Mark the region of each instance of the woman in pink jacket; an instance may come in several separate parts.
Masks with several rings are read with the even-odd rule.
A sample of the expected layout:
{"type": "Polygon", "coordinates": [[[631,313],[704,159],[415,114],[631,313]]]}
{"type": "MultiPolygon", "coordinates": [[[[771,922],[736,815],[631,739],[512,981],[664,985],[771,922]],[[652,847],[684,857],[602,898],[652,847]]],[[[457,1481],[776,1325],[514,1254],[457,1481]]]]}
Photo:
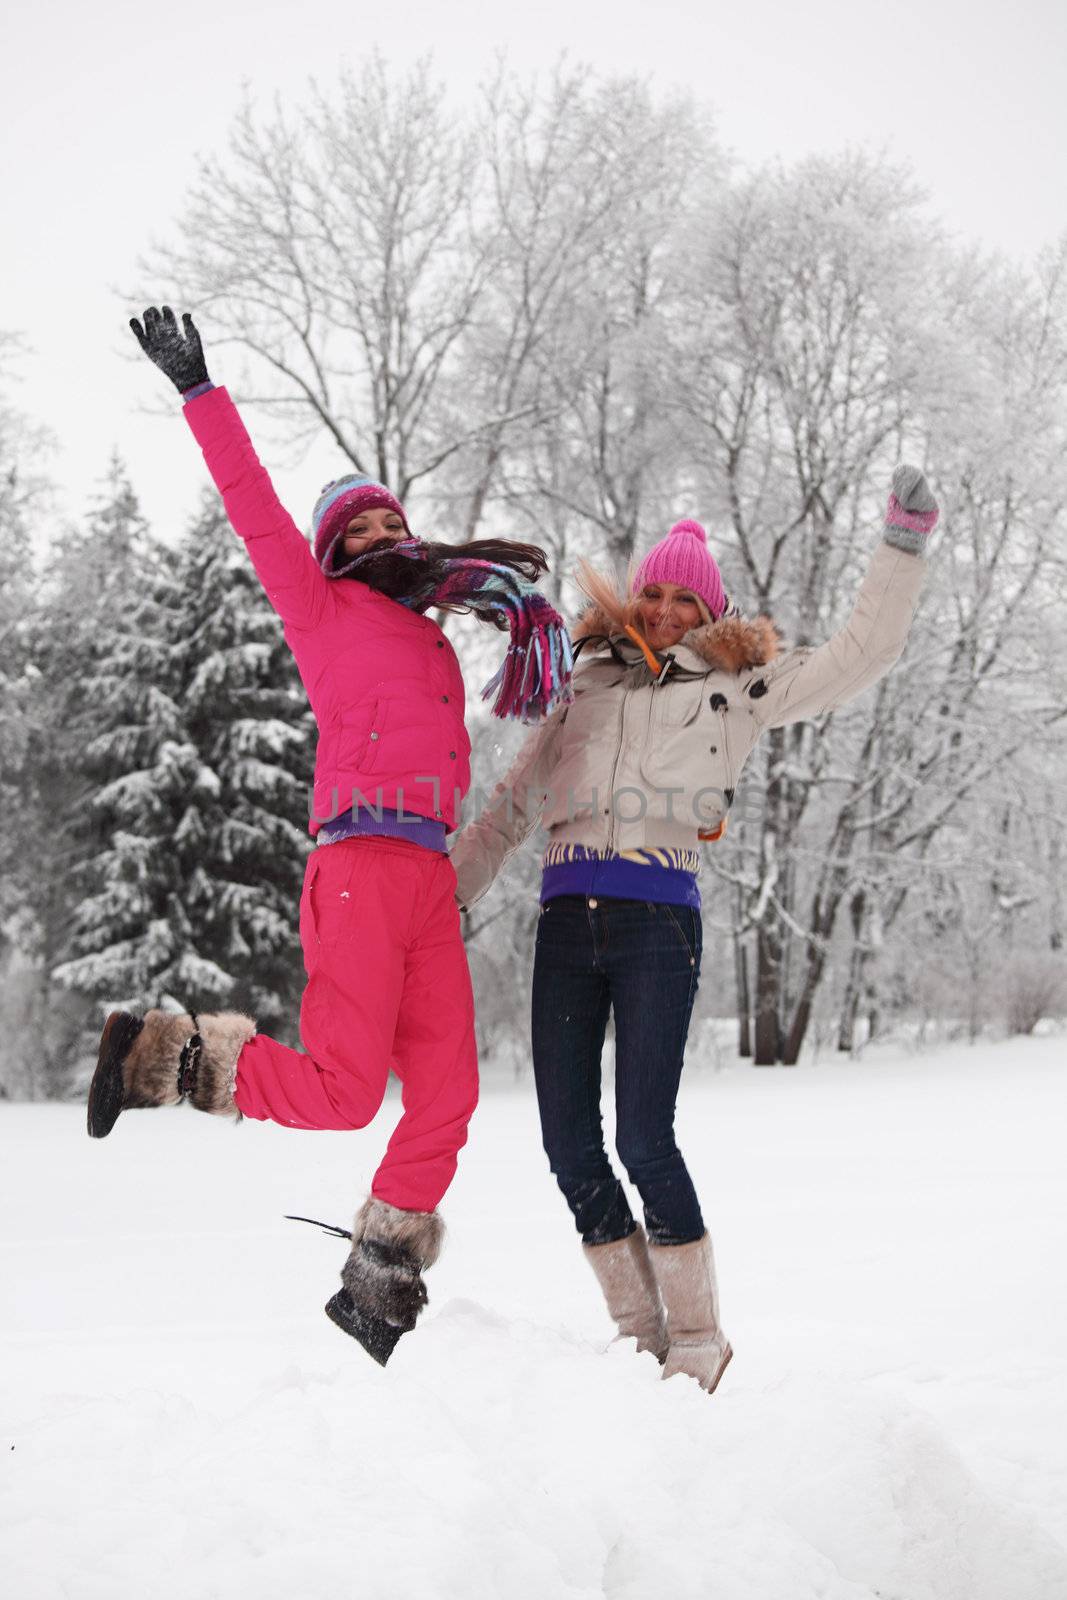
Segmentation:
{"type": "Polygon", "coordinates": [[[313,549],[279,502],[226,390],[212,386],[193,320],[152,308],[130,323],[144,351],[180,390],[186,416],[230,517],[281,620],[319,727],[311,828],[319,846],[309,858],[300,908],[300,929],[307,979],[300,1019],[303,1053],[256,1032],[253,1020],[239,1014],[112,1013],[105,1023],[88,1105],[88,1133],[103,1138],[124,1109],[191,1102],[199,1110],[269,1120],[296,1128],[343,1129],[366,1127],[382,1104],[390,1069],[402,1080],[403,1113],[355,1223],[342,1288],[325,1307],[329,1316],[383,1364],[427,1300],[421,1274],[439,1254],[444,1229],[436,1209],[454,1174],[478,1093],[471,989],[446,842],[470,779],[463,682],[456,654],[426,607],[464,608],[512,632],[507,662],[486,692],[499,691],[494,712],[532,720],[569,695],[569,644],[554,612],[530,584],[546,566],[540,549],[507,541],[485,541],[456,548],[413,540],[402,505],[383,485],[356,474],[327,485],[313,510],[313,549]]]}

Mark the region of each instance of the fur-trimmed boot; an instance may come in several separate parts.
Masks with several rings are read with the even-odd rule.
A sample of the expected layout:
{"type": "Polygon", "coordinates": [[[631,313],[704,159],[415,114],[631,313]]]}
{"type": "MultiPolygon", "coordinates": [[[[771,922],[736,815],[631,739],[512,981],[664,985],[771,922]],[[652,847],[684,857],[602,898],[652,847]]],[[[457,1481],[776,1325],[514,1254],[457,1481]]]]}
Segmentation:
{"type": "Polygon", "coordinates": [[[598,1280],[610,1315],[617,1325],[619,1339],[636,1338],[638,1352],[651,1351],[662,1365],[669,1350],[666,1317],[649,1256],[649,1248],[645,1231],[639,1224],[634,1232],[622,1239],[598,1245],[583,1245],[583,1251],[598,1280]]]}
{"type": "Polygon", "coordinates": [[[443,1241],[445,1225],[437,1212],[405,1211],[372,1196],[364,1204],[355,1218],[351,1250],[341,1274],[343,1286],[325,1306],[326,1314],[345,1332],[357,1340],[378,1363],[385,1366],[402,1334],[413,1329],[428,1297],[421,1273],[437,1261],[443,1241]]]}
{"type": "Polygon", "coordinates": [[[710,1236],[706,1232],[701,1239],[681,1245],[649,1247],[650,1261],[666,1311],[669,1344],[663,1373],[664,1379],[682,1372],[696,1379],[707,1392],[713,1392],[732,1356],[732,1350],[721,1328],[715,1264],[710,1236]]]}
{"type": "Polygon", "coordinates": [[[128,1109],[176,1105],[186,1098],[199,1110],[219,1115],[240,1116],[234,1097],[237,1061],[244,1044],[256,1034],[253,1019],[237,1013],[204,1014],[168,1012],[156,1009],[139,1016],[120,1011],[110,1013],[103,1028],[97,1064],[89,1091],[87,1120],[89,1136],[102,1138],[110,1132],[121,1112],[128,1109]]]}

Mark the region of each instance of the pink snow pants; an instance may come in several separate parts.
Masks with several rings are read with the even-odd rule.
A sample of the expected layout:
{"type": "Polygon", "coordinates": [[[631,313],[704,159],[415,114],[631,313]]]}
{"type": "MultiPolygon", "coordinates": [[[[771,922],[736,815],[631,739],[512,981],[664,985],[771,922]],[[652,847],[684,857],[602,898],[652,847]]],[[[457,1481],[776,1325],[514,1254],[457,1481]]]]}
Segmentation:
{"type": "Polygon", "coordinates": [[[456,877],[449,858],[405,840],[357,838],[318,847],[309,858],[301,901],[300,930],[308,982],[302,999],[300,1025],[305,1054],[258,1034],[243,1047],[238,1060],[235,1099],[244,1116],[305,1129],[348,1129],[365,1127],[380,1109],[391,1068],[401,1081],[403,1112],[372,1185],[372,1194],[401,1209],[433,1211],[451,1183],[478,1093],[473,997],[455,897],[456,877]]]}

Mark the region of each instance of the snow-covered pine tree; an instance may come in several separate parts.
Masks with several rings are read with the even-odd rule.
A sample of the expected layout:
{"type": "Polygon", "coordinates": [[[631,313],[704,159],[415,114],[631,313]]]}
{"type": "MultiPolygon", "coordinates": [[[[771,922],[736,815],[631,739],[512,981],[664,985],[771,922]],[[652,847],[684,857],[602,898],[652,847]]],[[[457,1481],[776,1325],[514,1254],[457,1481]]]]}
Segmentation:
{"type": "Polygon", "coordinates": [[[92,1036],[102,1008],[156,998],[184,947],[166,927],[166,908],[177,884],[167,842],[173,826],[169,792],[181,786],[183,765],[188,763],[176,694],[180,686],[169,626],[179,595],[169,554],[151,537],[123,463],[115,456],[84,528],[68,529],[50,566],[51,591],[40,643],[40,664],[51,695],[50,737],[39,756],[39,806],[50,853],[47,880],[49,947],[55,980],[93,1003],[74,1084],[89,1064],[92,1036]]]}
{"type": "Polygon", "coordinates": [[[307,823],[314,754],[314,726],[303,689],[277,619],[214,493],[209,492],[184,541],[177,569],[181,604],[170,631],[182,682],[181,703],[185,738],[197,754],[196,776],[185,795],[172,840],[183,877],[182,909],[195,933],[198,953],[231,979],[226,1004],[250,1012],[260,1023],[294,1039],[303,977],[297,922],[303,870],[310,847],[307,823]]]}
{"type": "Polygon", "coordinates": [[[12,937],[7,920],[18,912],[24,897],[25,814],[24,795],[29,737],[29,700],[31,696],[29,620],[33,603],[29,534],[21,500],[19,471],[9,446],[6,408],[0,411],[0,820],[0,953],[12,937]]]}
{"type": "Polygon", "coordinates": [[[23,350],[19,337],[0,331],[0,960],[11,941],[22,938],[10,921],[24,910],[29,893],[27,843],[30,821],[27,802],[36,676],[32,659],[33,615],[37,594],[30,534],[33,519],[46,509],[51,490],[40,469],[50,441],[44,430],[34,424],[13,402],[16,363],[23,350]]]}
{"type": "Polygon", "coordinates": [[[103,1010],[117,1004],[135,1010],[166,1003],[247,1009],[266,1023],[294,1019],[301,972],[295,917],[308,838],[301,825],[311,758],[304,698],[274,617],[216,502],[206,503],[177,552],[168,552],[148,539],[128,483],[113,480],[111,500],[97,513],[98,556],[109,545],[108,567],[125,573],[125,608],[115,611],[110,595],[99,623],[99,656],[85,684],[81,716],[87,718],[80,768],[89,785],[79,807],[78,837],[85,849],[77,871],[84,892],[74,912],[68,956],[56,973],[62,982],[94,996],[103,1010]]]}
{"type": "Polygon", "coordinates": [[[36,650],[40,629],[40,586],[33,558],[32,533],[51,511],[52,486],[47,477],[51,437],[8,399],[14,364],[23,353],[18,336],[0,333],[0,702],[0,1033],[5,1041],[0,1057],[0,1097],[44,1099],[63,1086],[70,1039],[78,1029],[78,1007],[56,996],[49,978],[47,957],[48,838],[41,836],[38,758],[42,740],[52,729],[44,681],[36,650]]]}

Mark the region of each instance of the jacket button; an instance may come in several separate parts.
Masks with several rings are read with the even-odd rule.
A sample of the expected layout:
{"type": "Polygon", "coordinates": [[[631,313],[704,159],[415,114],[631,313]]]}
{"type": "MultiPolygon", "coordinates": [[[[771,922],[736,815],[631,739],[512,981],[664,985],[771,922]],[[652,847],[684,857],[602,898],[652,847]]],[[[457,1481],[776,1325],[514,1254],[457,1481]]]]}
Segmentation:
{"type": "Polygon", "coordinates": [[[588,901],[588,905],[590,909],[596,909],[598,906],[598,900],[595,898],[590,898],[588,901]]]}
{"type": "Polygon", "coordinates": [[[456,753],[454,750],[449,752],[450,759],[456,760],[456,753]]]}
{"type": "Polygon", "coordinates": [[[444,648],[444,640],[436,640],[436,648],[444,648]]]}
{"type": "Polygon", "coordinates": [[[717,753],[717,746],[712,746],[708,748],[712,754],[717,753]]]}
{"type": "Polygon", "coordinates": [[[442,696],[442,703],[448,703],[450,697],[446,694],[442,696]]]}
{"type": "Polygon", "coordinates": [[[379,733],[376,731],[372,731],[370,735],[371,741],[377,741],[379,738],[379,733]]]}

